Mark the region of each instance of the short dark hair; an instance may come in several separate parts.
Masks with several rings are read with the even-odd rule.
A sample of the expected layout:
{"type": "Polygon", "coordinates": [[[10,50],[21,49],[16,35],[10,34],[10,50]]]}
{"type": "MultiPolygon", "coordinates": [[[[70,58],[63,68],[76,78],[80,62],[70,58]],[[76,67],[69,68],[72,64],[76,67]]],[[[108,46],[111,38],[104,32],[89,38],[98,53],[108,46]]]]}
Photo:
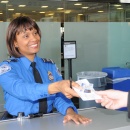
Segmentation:
{"type": "Polygon", "coordinates": [[[15,47],[14,42],[16,39],[16,34],[20,34],[18,33],[28,30],[32,30],[33,28],[36,29],[41,39],[41,33],[40,29],[34,20],[26,16],[18,16],[20,17],[15,18],[9,25],[7,29],[6,40],[7,49],[8,49],[10,56],[12,56],[18,58],[22,56],[23,55],[19,52],[18,48],[15,47]]]}

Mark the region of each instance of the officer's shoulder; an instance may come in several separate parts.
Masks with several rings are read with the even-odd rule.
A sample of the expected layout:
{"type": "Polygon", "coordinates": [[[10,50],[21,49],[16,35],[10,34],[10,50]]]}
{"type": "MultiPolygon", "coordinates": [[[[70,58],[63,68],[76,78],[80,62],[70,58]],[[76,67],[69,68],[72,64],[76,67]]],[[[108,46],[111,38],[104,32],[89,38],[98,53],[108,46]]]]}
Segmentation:
{"type": "Polygon", "coordinates": [[[55,64],[55,63],[52,59],[42,58],[42,59],[44,63],[48,63],[55,64]]]}
{"type": "Polygon", "coordinates": [[[17,62],[17,59],[12,58],[14,59],[12,59],[11,57],[10,59],[4,60],[4,61],[0,63],[0,75],[1,75],[10,71],[11,69],[12,68],[10,63],[13,62],[17,62]]]}
{"type": "Polygon", "coordinates": [[[15,62],[19,61],[15,58],[11,58],[6,60],[2,61],[4,62],[8,62],[6,63],[15,62]]]}

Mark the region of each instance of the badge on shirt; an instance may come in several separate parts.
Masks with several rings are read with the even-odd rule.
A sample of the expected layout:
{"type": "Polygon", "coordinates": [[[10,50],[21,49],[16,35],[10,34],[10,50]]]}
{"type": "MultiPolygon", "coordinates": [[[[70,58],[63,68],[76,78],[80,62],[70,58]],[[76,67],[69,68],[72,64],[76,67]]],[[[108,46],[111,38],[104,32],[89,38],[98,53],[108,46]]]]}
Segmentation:
{"type": "Polygon", "coordinates": [[[49,70],[48,72],[48,77],[51,82],[52,80],[53,82],[54,78],[51,72],[49,70]]]}
{"type": "Polygon", "coordinates": [[[0,75],[1,75],[11,70],[11,67],[5,64],[3,65],[1,65],[0,68],[0,75]]]}

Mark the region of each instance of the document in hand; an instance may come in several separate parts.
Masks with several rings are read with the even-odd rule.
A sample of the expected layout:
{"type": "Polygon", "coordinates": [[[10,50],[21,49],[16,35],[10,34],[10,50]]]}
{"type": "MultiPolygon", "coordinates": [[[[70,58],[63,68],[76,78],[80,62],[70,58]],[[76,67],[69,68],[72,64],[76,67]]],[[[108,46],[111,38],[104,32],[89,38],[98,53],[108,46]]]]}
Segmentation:
{"type": "Polygon", "coordinates": [[[82,87],[82,89],[78,89],[74,87],[73,88],[79,95],[83,101],[92,100],[101,99],[101,97],[95,93],[95,91],[93,87],[93,84],[89,83],[90,82],[86,79],[82,79],[82,80],[75,81],[82,87]]]}

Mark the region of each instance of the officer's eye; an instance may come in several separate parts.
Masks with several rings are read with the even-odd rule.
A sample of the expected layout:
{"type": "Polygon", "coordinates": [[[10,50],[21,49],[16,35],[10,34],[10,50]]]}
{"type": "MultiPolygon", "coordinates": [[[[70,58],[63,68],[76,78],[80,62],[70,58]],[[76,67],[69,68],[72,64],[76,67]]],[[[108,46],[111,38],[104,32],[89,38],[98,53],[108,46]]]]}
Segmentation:
{"type": "Polygon", "coordinates": [[[34,33],[36,36],[38,34],[36,30],[34,33]]]}
{"type": "Polygon", "coordinates": [[[25,38],[26,38],[30,37],[27,35],[22,36],[25,38]]]}

